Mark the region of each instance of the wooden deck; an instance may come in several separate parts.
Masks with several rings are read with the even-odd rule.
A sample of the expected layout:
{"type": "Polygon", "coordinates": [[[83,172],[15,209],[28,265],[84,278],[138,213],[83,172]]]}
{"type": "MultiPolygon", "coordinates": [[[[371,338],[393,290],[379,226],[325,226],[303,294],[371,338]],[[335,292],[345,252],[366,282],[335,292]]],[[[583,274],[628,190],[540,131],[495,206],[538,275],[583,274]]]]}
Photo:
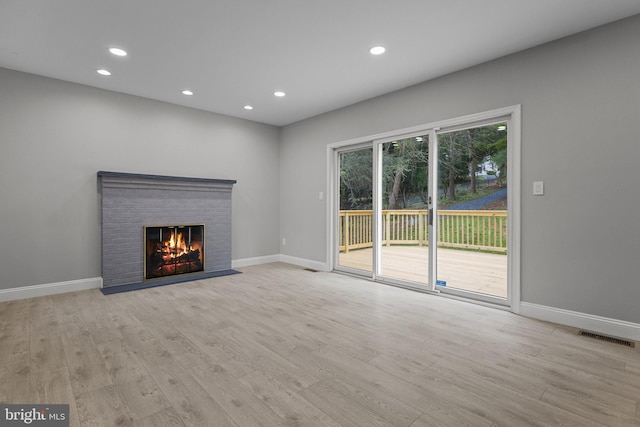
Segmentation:
{"type": "MultiPolygon", "coordinates": [[[[446,281],[447,287],[477,292],[503,298],[507,297],[507,255],[439,248],[438,253],[438,280],[446,281]]],[[[389,277],[423,283],[427,283],[428,278],[428,247],[422,246],[391,246],[382,248],[382,275],[389,277]]],[[[339,265],[368,271],[372,270],[372,248],[367,248],[339,254],[339,265]]]]}

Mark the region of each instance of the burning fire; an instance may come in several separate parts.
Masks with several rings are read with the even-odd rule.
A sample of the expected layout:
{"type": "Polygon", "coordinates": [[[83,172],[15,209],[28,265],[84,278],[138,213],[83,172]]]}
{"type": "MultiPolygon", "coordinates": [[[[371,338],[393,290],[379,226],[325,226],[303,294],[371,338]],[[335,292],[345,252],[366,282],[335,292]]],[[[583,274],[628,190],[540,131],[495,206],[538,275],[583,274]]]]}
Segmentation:
{"type": "MultiPolygon", "coordinates": [[[[172,230],[170,237],[170,239],[167,245],[171,258],[175,258],[188,253],[187,245],[183,237],[182,233],[177,233],[177,242],[176,239],[175,234],[172,230]]],[[[188,249],[191,250],[191,248],[188,249]]]]}

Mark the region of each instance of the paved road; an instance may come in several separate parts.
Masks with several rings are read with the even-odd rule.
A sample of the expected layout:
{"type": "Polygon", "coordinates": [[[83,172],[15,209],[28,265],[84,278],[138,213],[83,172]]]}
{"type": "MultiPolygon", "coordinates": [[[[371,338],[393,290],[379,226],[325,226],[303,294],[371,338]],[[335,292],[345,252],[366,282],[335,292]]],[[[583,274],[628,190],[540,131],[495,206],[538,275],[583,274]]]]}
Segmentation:
{"type": "Polygon", "coordinates": [[[483,197],[477,199],[459,203],[446,208],[448,210],[478,210],[483,208],[484,206],[496,201],[507,197],[507,188],[503,188],[493,193],[483,197]]]}

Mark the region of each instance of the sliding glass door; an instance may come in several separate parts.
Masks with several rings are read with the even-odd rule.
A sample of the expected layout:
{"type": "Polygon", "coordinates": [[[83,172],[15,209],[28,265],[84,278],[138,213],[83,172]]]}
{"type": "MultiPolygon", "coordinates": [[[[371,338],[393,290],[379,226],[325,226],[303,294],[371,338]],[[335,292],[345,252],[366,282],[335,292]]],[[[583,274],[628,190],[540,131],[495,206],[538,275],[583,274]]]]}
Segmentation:
{"type": "Polygon", "coordinates": [[[378,176],[380,191],[379,205],[382,207],[377,212],[381,235],[379,250],[380,258],[378,275],[386,278],[412,282],[419,285],[427,285],[429,281],[429,160],[429,134],[420,134],[377,143],[376,148],[382,161],[381,172],[378,176]]]}
{"type": "Polygon", "coordinates": [[[437,269],[439,289],[444,291],[455,290],[473,293],[476,297],[504,299],[508,298],[507,275],[507,223],[508,219],[507,158],[507,122],[493,124],[439,133],[438,171],[439,181],[438,222],[438,260],[437,269]]]}
{"type": "Polygon", "coordinates": [[[335,151],[337,199],[334,220],[336,226],[334,269],[363,274],[375,280],[426,291],[449,293],[505,305],[510,305],[509,264],[513,224],[509,208],[508,183],[514,181],[506,173],[515,174],[508,158],[513,157],[510,138],[513,114],[520,111],[516,108],[499,110],[500,114],[482,114],[449,121],[408,133],[392,134],[354,146],[341,147],[335,151]]]}
{"type": "Polygon", "coordinates": [[[350,148],[339,152],[337,156],[339,185],[338,238],[337,265],[347,270],[356,270],[369,273],[373,271],[373,151],[372,146],[361,148],[350,148]]]}

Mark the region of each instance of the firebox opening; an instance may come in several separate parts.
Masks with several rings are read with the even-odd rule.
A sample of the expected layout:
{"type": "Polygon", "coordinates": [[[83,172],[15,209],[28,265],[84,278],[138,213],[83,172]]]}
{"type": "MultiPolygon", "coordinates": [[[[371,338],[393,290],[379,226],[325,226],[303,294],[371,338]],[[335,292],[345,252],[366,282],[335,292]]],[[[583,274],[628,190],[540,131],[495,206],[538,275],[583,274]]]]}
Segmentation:
{"type": "Polygon", "coordinates": [[[175,275],[204,271],[204,225],[145,227],[145,280],[175,275]]]}

